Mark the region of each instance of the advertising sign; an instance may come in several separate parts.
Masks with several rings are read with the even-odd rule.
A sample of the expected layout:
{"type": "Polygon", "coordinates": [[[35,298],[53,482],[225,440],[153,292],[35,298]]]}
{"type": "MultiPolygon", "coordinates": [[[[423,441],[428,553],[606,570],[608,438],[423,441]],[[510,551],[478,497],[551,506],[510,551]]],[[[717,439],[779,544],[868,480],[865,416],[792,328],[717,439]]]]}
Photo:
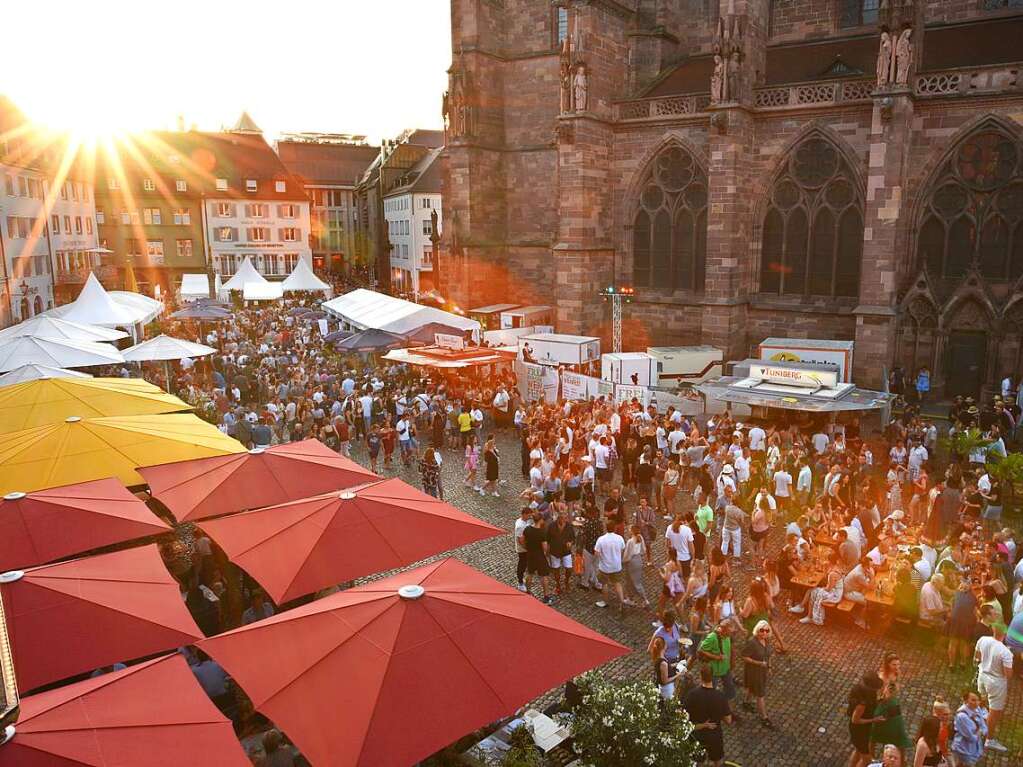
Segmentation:
{"type": "Polygon", "coordinates": [[[587,377],[580,374],[567,371],[563,371],[561,380],[562,386],[562,395],[566,400],[579,401],[584,401],[588,399],[587,377]]]}
{"type": "Polygon", "coordinates": [[[649,404],[650,398],[650,390],[644,386],[621,385],[614,386],[615,399],[615,403],[620,404],[624,402],[629,402],[634,398],[645,407],[649,404]]]}
{"type": "Polygon", "coordinates": [[[798,362],[821,364],[834,364],[839,366],[839,381],[846,383],[851,383],[852,369],[853,341],[804,339],[768,338],[758,346],[758,355],[761,360],[772,362],[798,362]]]}
{"type": "Polygon", "coordinates": [[[766,365],[750,365],[750,377],[767,382],[812,389],[826,388],[831,389],[836,388],[838,381],[838,374],[831,371],[823,371],[789,368],[766,365]]]}
{"type": "Polygon", "coordinates": [[[455,350],[460,350],[465,348],[465,342],[462,336],[451,334],[435,333],[435,342],[436,346],[443,348],[455,350]]]}

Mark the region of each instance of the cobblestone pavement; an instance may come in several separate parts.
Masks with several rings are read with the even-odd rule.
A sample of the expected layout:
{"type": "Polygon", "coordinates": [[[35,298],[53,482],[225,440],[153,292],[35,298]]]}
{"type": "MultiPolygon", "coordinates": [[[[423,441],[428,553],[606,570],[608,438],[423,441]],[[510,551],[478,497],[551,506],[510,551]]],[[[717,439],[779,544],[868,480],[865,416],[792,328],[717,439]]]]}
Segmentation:
{"type": "MultiPolygon", "coordinates": [[[[921,716],[928,714],[935,695],[941,694],[957,709],[960,691],[971,683],[971,671],[952,672],[946,668],[943,639],[922,632],[909,640],[856,628],[846,616],[829,617],[824,628],[800,624],[786,614],[778,625],[789,653],[773,657],[767,698],[768,712],[777,728],[773,732],[762,727],[753,713],[726,731],[726,756],[745,767],[788,767],[845,765],[850,752],[844,703],[849,690],[865,671],[876,667],[884,651],[896,650],[902,658],[903,686],[901,698],[908,734],[913,743],[921,716]]],[[[520,449],[512,434],[504,433],[497,438],[502,457],[500,498],[482,497],[463,486],[463,460],[459,451],[444,449],[442,473],[445,500],[483,520],[508,530],[508,534],[447,552],[500,581],[514,585],[516,558],[510,532],[520,507],[517,495],[526,485],[519,472],[520,449]]],[[[620,678],[650,678],[650,667],[645,648],[651,632],[651,615],[634,608],[620,618],[616,608],[596,608],[594,592],[577,589],[556,599],[555,609],[635,650],[601,668],[608,676],[620,678]]],[[[980,763],[983,767],[1005,767],[1023,764],[1023,684],[1017,681],[1010,686],[1009,702],[998,736],[1010,749],[1007,755],[988,754],[980,763]]],[[[421,487],[417,469],[402,467],[396,453],[393,468],[378,467],[383,476],[400,476],[416,487],[421,487]]],[[[737,607],[745,598],[750,573],[733,574],[737,607]]],[[[646,590],[653,604],[661,586],[654,567],[647,570],[646,590]]],[[[353,444],[352,458],[368,465],[366,450],[353,444]]],[[[655,561],[659,567],[665,556],[663,545],[655,544],[655,561]]],[[[780,535],[776,532],[768,551],[778,551],[780,535]]],[[[555,690],[541,700],[544,705],[554,700],[561,690],[555,690]]],[[[741,685],[741,660],[735,676],[741,685]]],[[[742,639],[736,643],[738,656],[742,639]]]]}

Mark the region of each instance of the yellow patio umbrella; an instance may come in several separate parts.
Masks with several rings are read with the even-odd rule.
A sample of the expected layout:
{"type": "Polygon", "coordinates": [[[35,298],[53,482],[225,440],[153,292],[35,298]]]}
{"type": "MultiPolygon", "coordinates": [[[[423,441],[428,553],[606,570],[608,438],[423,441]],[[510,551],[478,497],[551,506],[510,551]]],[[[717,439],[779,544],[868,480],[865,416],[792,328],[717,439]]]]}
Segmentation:
{"type": "Polygon", "coordinates": [[[218,455],[244,452],[245,448],[240,443],[194,415],[181,413],[84,419],[73,415],[60,422],[0,435],[0,495],[12,492],[25,492],[113,476],[129,487],[141,485],[146,481],[135,471],[137,467],[218,455]]]}
{"type": "Polygon", "coordinates": [[[144,415],[187,411],[192,409],[189,404],[142,379],[104,378],[51,378],[31,381],[0,388],[0,434],[63,421],[70,416],[85,418],[144,415]]]}

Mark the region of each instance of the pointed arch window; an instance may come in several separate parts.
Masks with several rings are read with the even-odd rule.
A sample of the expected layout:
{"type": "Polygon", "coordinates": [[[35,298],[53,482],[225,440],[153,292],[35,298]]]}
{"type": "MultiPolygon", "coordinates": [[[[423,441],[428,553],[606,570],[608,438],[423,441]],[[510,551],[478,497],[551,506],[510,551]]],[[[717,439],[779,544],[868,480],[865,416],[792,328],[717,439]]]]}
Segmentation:
{"type": "Polygon", "coordinates": [[[839,151],[822,136],[809,136],[797,146],[773,186],[763,225],[761,247],[760,292],[791,295],[858,296],[863,235],[862,200],[852,171],[839,151]]]}
{"type": "Polygon", "coordinates": [[[986,126],[978,129],[952,150],[926,195],[917,236],[917,263],[935,277],[952,279],[961,277],[974,267],[989,280],[1000,282],[1014,280],[1023,275],[1023,146],[997,126],[986,126]]]}
{"type": "Polygon", "coordinates": [[[662,151],[654,160],[641,188],[639,209],[633,221],[633,281],[636,286],[702,292],[705,283],[707,181],[705,172],[687,151],[677,146],[670,146],[662,151]]]}

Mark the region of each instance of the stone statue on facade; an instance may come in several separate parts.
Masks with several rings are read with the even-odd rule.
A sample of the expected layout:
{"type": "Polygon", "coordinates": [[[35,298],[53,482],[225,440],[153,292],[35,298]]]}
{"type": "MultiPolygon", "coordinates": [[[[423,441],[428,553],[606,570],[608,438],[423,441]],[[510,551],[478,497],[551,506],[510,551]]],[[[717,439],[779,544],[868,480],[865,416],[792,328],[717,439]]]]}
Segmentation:
{"type": "Polygon", "coordinates": [[[572,91],[573,87],[572,78],[572,64],[571,45],[570,38],[566,36],[562,43],[560,55],[560,87],[561,113],[566,114],[572,112],[572,91]]]}
{"type": "Polygon", "coordinates": [[[448,106],[450,129],[450,135],[455,139],[464,135],[464,97],[461,74],[453,74],[448,99],[448,106]]]}
{"type": "Polygon", "coordinates": [[[883,29],[881,33],[880,44],[877,63],[877,87],[882,88],[887,87],[891,78],[891,72],[893,61],[893,44],[891,36],[887,29],[883,29]]]}
{"type": "Polygon", "coordinates": [[[711,103],[742,100],[743,65],[745,60],[741,22],[739,16],[734,16],[728,21],[720,17],[713,47],[714,59],[714,68],[711,79],[711,103]]]}
{"type": "Polygon", "coordinates": [[[581,63],[577,66],[573,82],[573,89],[574,105],[575,111],[586,111],[588,103],[588,86],[586,68],[585,64],[581,63]]]}
{"type": "Polygon", "coordinates": [[[446,134],[448,134],[451,128],[450,119],[451,119],[450,110],[450,102],[449,91],[445,91],[442,97],[442,116],[443,126],[446,134]]]}
{"type": "Polygon", "coordinates": [[[899,36],[895,45],[893,69],[894,75],[893,80],[895,84],[902,85],[907,85],[909,82],[910,71],[912,66],[913,48],[911,39],[912,35],[912,28],[907,26],[899,36]]]}
{"type": "Polygon", "coordinates": [[[714,67],[711,79],[711,103],[718,103],[724,101],[724,89],[726,74],[726,69],[724,61],[722,57],[719,53],[715,53],[714,58],[714,67]]]}
{"type": "Polygon", "coordinates": [[[477,90],[474,86],[474,81],[470,72],[466,72],[463,79],[462,106],[462,136],[476,136],[478,125],[477,90]]]}

